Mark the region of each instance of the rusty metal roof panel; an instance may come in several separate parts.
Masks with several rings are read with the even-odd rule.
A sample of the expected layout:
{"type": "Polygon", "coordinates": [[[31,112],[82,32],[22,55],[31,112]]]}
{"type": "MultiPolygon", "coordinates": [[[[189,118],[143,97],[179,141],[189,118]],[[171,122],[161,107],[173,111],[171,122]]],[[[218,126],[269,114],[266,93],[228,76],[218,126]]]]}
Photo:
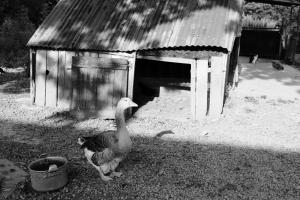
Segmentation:
{"type": "Polygon", "coordinates": [[[230,51],[232,46],[235,35],[240,25],[240,18],[242,0],[162,0],[158,1],[148,0],[61,0],[42,24],[36,31],[28,43],[29,46],[55,48],[78,49],[100,50],[109,51],[129,51],[166,48],[178,47],[201,46],[221,47],[230,51]]]}

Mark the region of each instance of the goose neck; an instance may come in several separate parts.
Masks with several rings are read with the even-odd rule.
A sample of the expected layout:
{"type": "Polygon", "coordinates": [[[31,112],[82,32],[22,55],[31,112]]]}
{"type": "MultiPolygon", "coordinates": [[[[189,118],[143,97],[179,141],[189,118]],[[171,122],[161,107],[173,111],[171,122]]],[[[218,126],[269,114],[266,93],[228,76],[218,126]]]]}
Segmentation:
{"type": "Polygon", "coordinates": [[[118,130],[122,129],[126,127],[125,121],[124,110],[117,110],[115,115],[116,125],[118,130]]]}

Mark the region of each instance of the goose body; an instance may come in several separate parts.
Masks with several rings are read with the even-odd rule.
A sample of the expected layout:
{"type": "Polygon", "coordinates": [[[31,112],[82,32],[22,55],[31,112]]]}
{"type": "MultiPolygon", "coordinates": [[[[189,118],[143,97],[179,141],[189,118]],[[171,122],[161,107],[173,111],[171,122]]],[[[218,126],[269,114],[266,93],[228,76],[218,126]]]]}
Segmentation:
{"type": "Polygon", "coordinates": [[[118,177],[122,174],[119,172],[115,172],[115,171],[119,164],[127,155],[130,151],[132,147],[132,142],[130,138],[129,133],[126,127],[125,120],[124,112],[127,108],[134,107],[138,106],[128,98],[121,98],[117,105],[115,116],[116,123],[117,127],[117,131],[104,131],[97,135],[86,137],[82,137],[78,138],[78,142],[81,146],[84,151],[85,156],[90,164],[95,167],[100,174],[102,180],[107,181],[112,179],[110,178],[116,176],[118,177]],[[105,175],[111,172],[111,177],[105,175]]]}

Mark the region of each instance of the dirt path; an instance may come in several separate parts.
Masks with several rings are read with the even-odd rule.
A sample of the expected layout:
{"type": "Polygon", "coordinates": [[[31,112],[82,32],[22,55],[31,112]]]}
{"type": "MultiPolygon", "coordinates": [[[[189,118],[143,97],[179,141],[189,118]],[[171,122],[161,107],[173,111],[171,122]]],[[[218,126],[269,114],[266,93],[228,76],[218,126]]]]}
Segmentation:
{"type": "MultiPolygon", "coordinates": [[[[154,133],[162,129],[172,130],[175,134],[171,136],[165,136],[179,140],[192,140],[201,143],[207,143],[231,145],[235,146],[251,148],[270,149],[278,151],[296,151],[300,153],[300,71],[286,65],[284,71],[278,71],[273,68],[270,60],[260,60],[256,65],[248,64],[245,58],[241,58],[242,70],[239,87],[232,93],[231,97],[227,102],[224,109],[224,113],[220,120],[214,121],[208,121],[201,125],[196,124],[189,121],[184,122],[161,119],[162,116],[152,115],[149,117],[144,116],[144,121],[151,122],[148,130],[154,133]]],[[[131,124],[132,130],[136,132],[143,132],[143,128],[147,123],[131,124]]],[[[157,109],[160,106],[151,104],[145,108],[148,112],[153,107],[157,109]]]]}
{"type": "Polygon", "coordinates": [[[269,98],[278,99],[280,98],[286,100],[294,100],[295,98],[300,99],[300,71],[288,65],[283,65],[285,70],[279,71],[273,68],[270,60],[260,59],[255,65],[247,63],[247,59],[241,56],[240,61],[242,64],[242,73],[240,78],[240,82],[238,92],[241,95],[245,95],[257,97],[261,96],[265,96],[269,98]]]}
{"type": "MultiPolygon", "coordinates": [[[[300,100],[295,98],[285,99],[276,96],[256,94],[244,91],[243,86],[254,79],[244,80],[225,105],[224,113],[220,119],[215,121],[208,121],[203,124],[169,118],[165,110],[166,115],[152,113],[159,108],[157,104],[167,105],[163,109],[172,109],[169,103],[156,100],[144,107],[148,114],[133,117],[128,123],[128,127],[131,133],[134,147],[128,158],[119,169],[124,172],[124,176],[107,184],[101,182],[97,173],[91,166],[87,164],[82,151],[76,143],[78,136],[95,134],[106,129],[114,129],[114,122],[97,119],[78,121],[72,118],[67,112],[63,112],[58,109],[30,106],[29,89],[29,80],[24,78],[9,77],[5,75],[6,80],[0,79],[0,158],[5,158],[12,161],[25,171],[28,171],[27,164],[44,154],[64,156],[68,159],[70,168],[70,181],[67,186],[58,191],[49,193],[38,193],[31,190],[29,178],[26,179],[26,183],[14,193],[13,199],[81,199],[83,195],[88,199],[155,199],[166,199],[170,198],[185,199],[299,199],[300,193],[299,157],[300,147],[300,100]],[[156,139],[152,138],[162,131],[169,131],[174,132],[156,139]]],[[[183,106],[187,102],[177,102],[183,106]]],[[[171,110],[168,115],[173,115],[171,110]]]]}
{"type": "MultiPolygon", "coordinates": [[[[144,114],[130,120],[128,127],[134,135],[152,137],[157,133],[161,131],[171,130],[175,134],[162,137],[178,140],[187,140],[202,143],[222,144],[243,147],[269,149],[281,151],[295,151],[300,152],[300,72],[293,68],[286,66],[284,71],[278,71],[272,68],[270,60],[261,60],[255,65],[245,63],[243,57],[242,60],[243,69],[239,86],[233,93],[225,105],[224,112],[220,120],[213,121],[209,120],[203,124],[199,124],[188,120],[178,120],[174,117],[167,118],[167,114],[172,115],[172,111],[170,108],[169,98],[164,100],[168,102],[162,102],[155,99],[143,107],[144,114]],[[161,114],[162,109],[164,114],[161,114]]],[[[80,122],[65,118],[64,114],[55,114],[61,110],[31,106],[29,100],[29,84],[27,79],[8,81],[0,86],[0,101],[1,105],[0,114],[0,136],[6,137],[18,141],[35,144],[39,144],[42,138],[40,137],[41,133],[34,131],[35,126],[44,127],[56,127],[65,126],[69,124],[74,128],[82,131],[91,130],[98,130],[109,129],[113,127],[113,121],[103,121],[96,119],[80,122]]],[[[185,106],[186,102],[176,102],[176,104],[182,104],[183,108],[189,106],[185,106]]]]}

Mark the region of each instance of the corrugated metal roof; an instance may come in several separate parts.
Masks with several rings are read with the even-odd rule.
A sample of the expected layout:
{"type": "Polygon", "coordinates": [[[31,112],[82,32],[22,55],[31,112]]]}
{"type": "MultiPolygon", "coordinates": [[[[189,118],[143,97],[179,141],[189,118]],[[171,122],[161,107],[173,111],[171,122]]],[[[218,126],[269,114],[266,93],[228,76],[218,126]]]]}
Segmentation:
{"type": "Polygon", "coordinates": [[[29,46],[54,48],[75,49],[103,50],[108,51],[128,51],[164,48],[196,46],[208,46],[225,48],[230,51],[232,47],[235,35],[240,26],[240,15],[242,0],[61,0],[46,19],[36,31],[28,43],[29,46]]]}

